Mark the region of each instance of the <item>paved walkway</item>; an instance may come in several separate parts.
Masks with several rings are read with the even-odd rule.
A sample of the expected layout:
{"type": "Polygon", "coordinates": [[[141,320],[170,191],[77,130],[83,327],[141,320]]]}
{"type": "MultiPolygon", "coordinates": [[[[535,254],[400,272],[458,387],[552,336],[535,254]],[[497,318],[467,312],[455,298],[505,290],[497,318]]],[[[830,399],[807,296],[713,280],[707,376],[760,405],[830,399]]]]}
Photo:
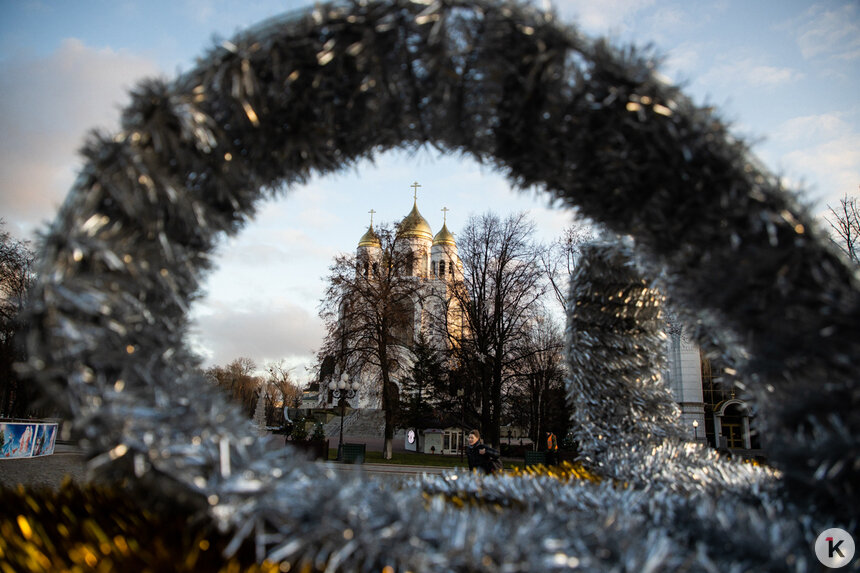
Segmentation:
{"type": "Polygon", "coordinates": [[[356,464],[343,464],[335,462],[319,462],[329,464],[338,471],[346,473],[364,473],[369,476],[388,477],[402,477],[417,476],[423,474],[441,474],[447,471],[454,471],[454,468],[427,466],[419,466],[392,464],[376,464],[372,463],[356,464]]]}
{"type": "Polygon", "coordinates": [[[55,489],[59,487],[67,475],[77,483],[86,483],[86,472],[85,461],[80,449],[75,446],[63,444],[56,444],[53,455],[34,458],[14,459],[0,459],[0,486],[16,487],[20,484],[29,487],[47,487],[55,489]]]}
{"type": "MultiPolygon", "coordinates": [[[[84,457],[80,449],[73,445],[57,444],[54,454],[38,458],[16,459],[0,459],[0,486],[15,487],[22,485],[29,488],[42,487],[57,489],[67,476],[77,483],[86,483],[87,475],[84,457]]],[[[362,473],[369,476],[386,477],[405,477],[423,474],[440,474],[449,469],[441,467],[365,463],[359,465],[330,462],[321,462],[338,471],[351,474],[362,473]]]]}

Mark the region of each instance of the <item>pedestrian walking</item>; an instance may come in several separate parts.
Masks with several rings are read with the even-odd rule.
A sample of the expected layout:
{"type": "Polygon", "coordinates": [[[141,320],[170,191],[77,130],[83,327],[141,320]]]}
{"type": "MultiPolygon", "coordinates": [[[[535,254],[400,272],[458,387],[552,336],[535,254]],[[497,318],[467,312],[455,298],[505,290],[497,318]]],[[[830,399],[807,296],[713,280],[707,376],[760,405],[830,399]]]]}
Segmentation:
{"type": "Polygon", "coordinates": [[[558,449],[557,438],[553,432],[549,431],[550,432],[546,432],[547,439],[547,443],[546,458],[547,466],[557,465],[558,461],[557,457],[558,449]]]}
{"type": "Polygon", "coordinates": [[[470,471],[477,469],[487,474],[491,474],[503,469],[499,451],[486,445],[481,441],[480,432],[476,429],[470,432],[467,438],[468,444],[466,447],[466,452],[470,471]]]}

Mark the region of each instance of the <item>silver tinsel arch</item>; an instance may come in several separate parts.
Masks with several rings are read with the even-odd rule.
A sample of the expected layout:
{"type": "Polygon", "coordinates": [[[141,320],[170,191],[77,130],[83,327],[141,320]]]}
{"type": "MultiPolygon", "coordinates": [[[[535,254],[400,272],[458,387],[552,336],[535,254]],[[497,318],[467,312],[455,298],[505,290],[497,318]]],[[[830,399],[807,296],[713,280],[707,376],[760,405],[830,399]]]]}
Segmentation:
{"type": "MultiPolygon", "coordinates": [[[[235,545],[253,537],[262,559],[308,559],[322,568],[366,571],[388,565],[404,570],[519,570],[806,569],[812,554],[807,544],[818,526],[851,525],[859,501],[857,358],[860,354],[858,275],[835,254],[804,208],[731,137],[718,119],[660,80],[649,58],[587,38],[527,5],[481,1],[391,0],[331,5],[265,23],[211,50],[194,69],[172,81],[153,80],[137,87],[118,134],[93,135],[83,152],[87,162],[45,239],[32,315],[30,371],[45,385],[60,390],[97,475],[119,477],[162,503],[182,503],[235,534],[235,545]],[[345,167],[387,149],[426,144],[493,164],[519,186],[537,185],[610,229],[633,237],[638,257],[690,322],[735,344],[727,348],[762,409],[769,452],[782,477],[722,461],[708,466],[706,453],[684,446],[671,431],[627,452],[586,443],[598,463],[629,483],[564,484],[552,479],[479,478],[463,475],[418,480],[417,487],[383,491],[360,479],[337,483],[336,475],[312,465],[266,453],[240,415],[203,381],[183,340],[188,306],[197,294],[218,235],[237,231],[271,190],[345,167]],[[440,494],[453,493],[487,499],[510,509],[505,513],[451,507],[440,494]]],[[[586,364],[577,346],[569,348],[573,364],[586,364]]]]}

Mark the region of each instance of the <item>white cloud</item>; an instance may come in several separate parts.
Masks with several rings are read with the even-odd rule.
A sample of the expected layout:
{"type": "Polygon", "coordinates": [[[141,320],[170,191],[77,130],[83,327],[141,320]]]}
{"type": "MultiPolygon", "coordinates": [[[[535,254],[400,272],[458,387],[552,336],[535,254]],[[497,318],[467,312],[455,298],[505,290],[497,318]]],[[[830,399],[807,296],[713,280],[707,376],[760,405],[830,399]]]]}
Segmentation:
{"type": "Polygon", "coordinates": [[[654,0],[604,0],[597,2],[590,0],[561,0],[557,2],[558,11],[564,16],[574,18],[574,22],[588,32],[597,34],[618,33],[625,31],[629,23],[639,12],[655,4],[654,0]]]}
{"type": "Polygon", "coordinates": [[[328,248],[321,243],[318,237],[312,237],[302,230],[278,228],[249,228],[247,232],[232,240],[226,248],[219,250],[219,263],[243,266],[253,266],[277,263],[284,264],[294,264],[298,261],[314,260],[319,258],[330,259],[337,253],[334,249],[328,248]]]}
{"type": "Polygon", "coordinates": [[[682,83],[695,76],[699,73],[702,62],[702,58],[703,44],[686,42],[673,47],[666,55],[665,61],[663,65],[664,72],[668,75],[673,83],[682,83]]]}
{"type": "Polygon", "coordinates": [[[792,118],[786,121],[776,128],[770,137],[773,141],[786,143],[818,141],[825,139],[831,139],[845,136],[851,133],[851,126],[840,113],[825,113],[792,118]]]}
{"type": "Polygon", "coordinates": [[[321,320],[304,309],[280,298],[252,306],[239,303],[211,303],[194,318],[193,336],[196,347],[202,347],[206,365],[225,364],[239,357],[251,357],[259,365],[285,358],[292,363],[311,365],[315,351],[320,345],[324,336],[324,327],[321,320]]]}
{"type": "Polygon", "coordinates": [[[759,89],[771,89],[791,84],[803,79],[804,75],[801,71],[788,67],[779,67],[766,64],[753,57],[740,57],[727,61],[722,61],[697,78],[696,82],[702,85],[717,86],[729,90],[732,86],[751,87],[759,89]]]}
{"type": "Polygon", "coordinates": [[[558,209],[536,208],[529,211],[530,217],[534,220],[539,236],[538,240],[545,242],[549,242],[553,238],[557,238],[561,237],[564,229],[574,223],[574,215],[570,211],[558,209]]]}
{"type": "Polygon", "coordinates": [[[835,8],[832,4],[816,4],[809,9],[804,16],[804,21],[799,23],[797,31],[797,43],[804,58],[811,59],[822,57],[831,57],[852,61],[860,59],[860,10],[857,3],[851,2],[835,8]]]}
{"type": "Polygon", "coordinates": [[[246,0],[239,5],[231,0],[182,0],[177,6],[180,14],[189,21],[209,29],[219,29],[228,34],[233,34],[238,30],[258,23],[265,18],[295,9],[301,6],[307,8],[314,3],[292,0],[246,0]]]}
{"type": "Polygon", "coordinates": [[[660,4],[641,18],[640,31],[643,40],[661,45],[671,45],[678,36],[708,25],[712,17],[712,13],[721,11],[719,6],[709,6],[705,9],[690,10],[690,6],[684,2],[677,5],[660,4]]]}
{"type": "Polygon", "coordinates": [[[856,127],[856,112],[833,112],[802,116],[789,119],[777,126],[770,135],[771,144],[762,150],[764,159],[778,170],[792,187],[808,187],[809,199],[815,201],[817,208],[824,209],[827,203],[833,204],[845,194],[856,195],[860,176],[860,134],[856,127]]]}
{"type": "Polygon", "coordinates": [[[812,146],[787,153],[782,158],[782,162],[790,167],[791,172],[798,172],[810,175],[818,182],[817,188],[811,190],[814,197],[818,199],[821,207],[827,204],[836,204],[839,198],[846,194],[856,196],[860,179],[860,134],[852,133],[812,146]]]}
{"type": "Polygon", "coordinates": [[[94,128],[116,130],[119,104],[127,99],[126,92],[141,76],[154,75],[158,70],[151,61],[130,54],[88,47],[77,39],[66,39],[56,52],[46,58],[14,57],[0,60],[0,157],[0,212],[9,221],[30,229],[51,218],[71,185],[81,162],[76,151],[82,146],[85,132],[94,128]]]}
{"type": "Polygon", "coordinates": [[[246,241],[231,245],[218,260],[219,264],[228,265],[233,265],[239,267],[254,267],[259,268],[260,264],[266,266],[287,260],[286,250],[275,245],[267,244],[262,244],[246,241]]]}

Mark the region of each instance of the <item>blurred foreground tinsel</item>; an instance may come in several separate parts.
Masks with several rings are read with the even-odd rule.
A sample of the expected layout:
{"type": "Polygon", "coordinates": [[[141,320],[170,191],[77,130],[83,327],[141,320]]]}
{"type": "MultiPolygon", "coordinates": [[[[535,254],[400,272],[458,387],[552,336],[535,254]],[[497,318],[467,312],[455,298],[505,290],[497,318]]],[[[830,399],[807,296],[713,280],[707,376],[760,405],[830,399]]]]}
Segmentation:
{"type": "MultiPolygon", "coordinates": [[[[275,573],[291,571],[324,571],[327,565],[327,553],[315,561],[310,553],[297,561],[257,562],[252,540],[248,540],[225,558],[224,553],[232,536],[217,530],[209,520],[198,519],[181,508],[165,506],[156,511],[146,501],[136,500],[120,487],[101,484],[77,484],[67,479],[57,491],[43,488],[29,490],[0,488],[0,507],[5,508],[0,517],[0,573],[15,573],[26,571],[64,572],[71,571],[199,572],[206,571],[256,573],[275,573]]],[[[452,474],[443,480],[447,503],[455,507],[470,505],[482,511],[508,511],[513,503],[523,510],[527,504],[491,489],[482,496],[479,481],[467,479],[465,474],[452,474]],[[466,488],[450,487],[458,482],[454,475],[464,478],[459,481],[466,488]]],[[[569,482],[573,480],[598,480],[595,476],[582,467],[565,463],[556,467],[533,466],[526,469],[509,470],[508,474],[569,482]]],[[[422,487],[420,479],[396,487],[422,487]]],[[[429,487],[425,497],[429,504],[432,495],[442,495],[441,491],[431,492],[429,487]]]]}
{"type": "MultiPolygon", "coordinates": [[[[62,572],[71,571],[118,571],[151,572],[180,571],[184,572],[221,571],[274,573],[288,569],[271,563],[256,564],[253,548],[247,544],[229,559],[225,559],[222,552],[230,540],[205,521],[195,520],[185,511],[167,508],[155,512],[119,488],[90,484],[81,486],[67,480],[57,492],[46,488],[27,491],[23,490],[0,489],[0,506],[4,507],[0,521],[0,572],[17,573],[28,571],[62,572]]],[[[307,563],[294,570],[308,569],[307,563]]]]}
{"type": "MultiPolygon", "coordinates": [[[[268,21],[211,50],[196,68],[170,82],[153,80],[138,86],[118,134],[93,136],[83,151],[87,162],[44,241],[31,318],[29,371],[62,398],[95,477],[122,490],[81,492],[114,554],[115,522],[145,514],[140,530],[156,529],[152,543],[170,543],[182,561],[199,547],[196,531],[218,532],[211,544],[228,563],[250,547],[253,562],[304,564],[324,570],[503,571],[808,570],[815,566],[811,543],[822,528],[855,526],[860,476],[857,358],[860,354],[860,292],[857,273],[836,254],[812,218],[714,117],[661,80],[649,58],[590,39],[528,5],[484,1],[390,1],[321,6],[305,14],[268,21]],[[346,168],[387,149],[426,144],[494,165],[520,187],[537,186],[619,235],[630,235],[637,268],[654,279],[686,324],[722,350],[756,401],[775,472],[724,460],[680,439],[654,365],[641,360],[657,348],[658,298],[625,260],[597,248],[576,280],[569,322],[570,395],[586,461],[605,480],[561,480],[554,476],[426,476],[408,487],[340,477],[323,467],[265,449],[241,414],[204,380],[184,340],[189,305],[197,294],[219,236],[239,230],[261,199],[310,177],[346,168]],[[142,514],[121,499],[139,499],[142,514]],[[606,285],[621,290],[610,302],[606,285]]],[[[50,538],[38,510],[75,506],[25,492],[2,493],[8,504],[18,495],[34,510],[4,520],[25,546],[3,549],[15,554],[50,538]]],[[[57,554],[74,548],[57,543],[57,554]]]]}

